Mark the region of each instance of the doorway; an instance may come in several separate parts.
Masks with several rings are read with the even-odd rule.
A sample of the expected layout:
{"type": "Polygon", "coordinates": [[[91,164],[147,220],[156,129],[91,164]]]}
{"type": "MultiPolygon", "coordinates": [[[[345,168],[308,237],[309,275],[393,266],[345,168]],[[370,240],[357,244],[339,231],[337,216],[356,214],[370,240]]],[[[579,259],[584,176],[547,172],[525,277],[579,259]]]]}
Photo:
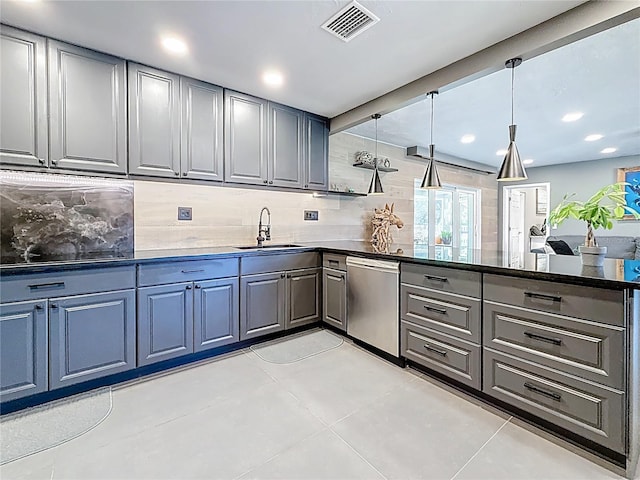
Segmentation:
{"type": "Polygon", "coordinates": [[[533,183],[504,186],[502,211],[503,225],[502,239],[504,248],[503,265],[513,268],[520,268],[525,267],[525,252],[543,250],[547,235],[548,227],[548,218],[550,191],[550,183],[533,183]]]}

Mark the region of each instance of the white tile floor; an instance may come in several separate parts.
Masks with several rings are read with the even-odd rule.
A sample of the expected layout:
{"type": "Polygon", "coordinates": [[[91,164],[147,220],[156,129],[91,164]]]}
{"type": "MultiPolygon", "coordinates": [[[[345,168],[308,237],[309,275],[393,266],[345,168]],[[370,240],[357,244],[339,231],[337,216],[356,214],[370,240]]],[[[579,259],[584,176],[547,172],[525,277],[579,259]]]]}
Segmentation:
{"type": "Polygon", "coordinates": [[[290,365],[267,364],[249,350],[114,389],[112,413],[105,422],[86,434],[63,445],[0,467],[1,480],[18,479],[250,479],[420,479],[593,479],[621,477],[517,425],[509,416],[466,400],[412,370],[396,367],[347,342],[337,348],[290,365]]]}

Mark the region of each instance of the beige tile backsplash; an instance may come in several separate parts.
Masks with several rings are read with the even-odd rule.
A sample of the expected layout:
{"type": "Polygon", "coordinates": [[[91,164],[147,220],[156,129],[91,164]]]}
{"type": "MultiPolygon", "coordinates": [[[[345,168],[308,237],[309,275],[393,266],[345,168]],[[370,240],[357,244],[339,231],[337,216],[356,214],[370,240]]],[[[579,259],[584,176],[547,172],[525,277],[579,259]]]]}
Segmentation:
{"type": "MultiPolygon", "coordinates": [[[[383,206],[386,202],[395,203],[395,211],[405,222],[405,228],[392,232],[396,243],[413,243],[413,180],[423,176],[424,162],[405,157],[403,148],[380,144],[378,148],[379,155],[388,157],[398,172],[381,174],[386,195],[370,197],[329,196],[316,198],[310,193],[275,191],[208,185],[142,181],[135,181],[135,246],[137,250],[175,248],[194,248],[198,247],[253,244],[256,238],[259,213],[264,205],[271,210],[272,243],[290,243],[319,240],[360,240],[368,238],[368,225],[374,208],[383,206]],[[193,221],[177,221],[177,206],[192,207],[193,221]],[[303,210],[319,210],[318,222],[303,220],[303,210]]],[[[497,184],[493,176],[444,167],[439,171],[443,182],[480,188],[482,192],[482,230],[483,248],[497,249],[497,184]]],[[[371,176],[371,171],[352,167],[355,152],[371,146],[370,141],[345,133],[330,136],[330,183],[345,185],[350,182],[357,191],[365,191],[371,176]]]]}

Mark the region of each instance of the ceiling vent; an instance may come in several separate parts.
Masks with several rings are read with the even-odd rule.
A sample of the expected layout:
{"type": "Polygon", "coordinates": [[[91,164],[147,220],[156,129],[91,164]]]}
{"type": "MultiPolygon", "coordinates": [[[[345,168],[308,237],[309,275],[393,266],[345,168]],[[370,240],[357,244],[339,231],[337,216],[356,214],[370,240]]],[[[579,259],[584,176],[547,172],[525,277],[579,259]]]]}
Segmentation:
{"type": "Polygon", "coordinates": [[[346,42],[351,40],[378,22],[380,19],[371,12],[354,0],[354,1],[343,8],[322,25],[322,28],[337,37],[346,42]]]}

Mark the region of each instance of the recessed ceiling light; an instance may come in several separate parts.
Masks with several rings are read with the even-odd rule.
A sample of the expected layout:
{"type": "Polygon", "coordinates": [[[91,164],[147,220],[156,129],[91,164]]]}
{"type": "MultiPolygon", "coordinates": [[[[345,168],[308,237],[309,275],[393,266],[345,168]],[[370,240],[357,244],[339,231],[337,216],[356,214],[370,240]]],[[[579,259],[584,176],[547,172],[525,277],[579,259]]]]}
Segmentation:
{"type": "Polygon", "coordinates": [[[599,140],[603,138],[603,135],[599,134],[590,134],[584,138],[584,140],[590,142],[599,140]]]}
{"type": "Polygon", "coordinates": [[[176,37],[164,37],[161,42],[163,47],[169,52],[173,54],[182,55],[188,53],[188,48],[186,43],[182,40],[176,37]]]}
{"type": "Polygon", "coordinates": [[[496,150],[496,155],[499,156],[503,156],[507,154],[507,150],[505,149],[501,149],[497,151],[496,150]]]}
{"type": "Polygon", "coordinates": [[[566,114],[562,117],[562,121],[565,122],[573,122],[578,120],[583,117],[584,113],[580,112],[572,112],[566,114]]]}
{"type": "Polygon", "coordinates": [[[606,154],[613,153],[617,151],[617,148],[613,147],[608,147],[601,150],[601,153],[606,154]]]}
{"type": "Polygon", "coordinates": [[[460,141],[465,144],[471,143],[475,140],[475,136],[471,134],[467,134],[463,136],[462,136],[460,141]]]}
{"type": "Polygon", "coordinates": [[[529,165],[535,162],[534,161],[533,159],[525,159],[524,161],[523,159],[523,164],[528,165],[529,165]]]}
{"type": "Polygon", "coordinates": [[[270,70],[263,73],[262,78],[264,83],[270,86],[274,87],[278,87],[282,85],[284,81],[284,76],[279,72],[274,70],[270,70]]]}

